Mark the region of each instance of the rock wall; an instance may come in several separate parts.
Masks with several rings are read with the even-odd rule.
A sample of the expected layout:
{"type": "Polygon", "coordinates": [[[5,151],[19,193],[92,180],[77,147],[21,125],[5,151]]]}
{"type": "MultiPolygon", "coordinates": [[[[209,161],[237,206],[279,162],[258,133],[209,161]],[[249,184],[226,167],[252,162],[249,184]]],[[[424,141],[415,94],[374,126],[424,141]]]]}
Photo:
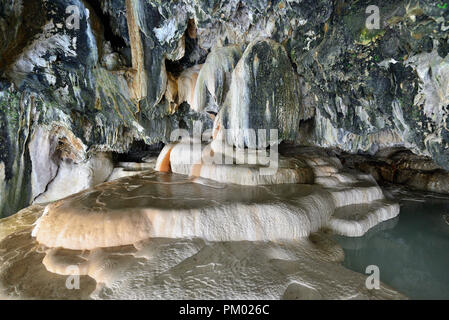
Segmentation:
{"type": "MultiPolygon", "coordinates": [[[[271,126],[280,130],[282,139],[296,143],[340,148],[351,152],[366,151],[373,153],[384,147],[404,146],[421,155],[430,156],[442,168],[449,169],[447,117],[449,101],[449,61],[448,26],[449,10],[436,1],[425,0],[411,1],[272,0],[244,1],[70,0],[5,0],[0,3],[0,201],[1,215],[6,216],[29,204],[35,196],[46,189],[63,157],[53,159],[55,143],[70,148],[67,152],[87,163],[100,152],[126,152],[134,141],[141,140],[147,144],[167,142],[173,130],[180,128],[192,131],[194,120],[201,120],[205,128],[211,128],[216,113],[224,127],[271,126]],[[374,30],[366,28],[367,9],[371,4],[379,7],[379,28],[374,30]],[[251,110],[239,107],[240,113],[232,114],[233,104],[241,102],[251,104],[251,110]],[[41,150],[34,142],[37,136],[45,140],[39,144],[50,148],[41,150]],[[63,132],[60,136],[42,134],[45,130],[63,132]],[[83,146],[80,150],[68,140],[68,136],[83,146]]],[[[247,138],[246,145],[253,145],[247,138]]]]}

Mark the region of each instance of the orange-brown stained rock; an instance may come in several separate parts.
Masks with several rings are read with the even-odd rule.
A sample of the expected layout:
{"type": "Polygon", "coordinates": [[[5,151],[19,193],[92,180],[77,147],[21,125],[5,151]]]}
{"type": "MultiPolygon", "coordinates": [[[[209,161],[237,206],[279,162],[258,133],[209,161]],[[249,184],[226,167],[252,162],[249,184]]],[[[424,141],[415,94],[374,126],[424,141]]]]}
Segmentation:
{"type": "Polygon", "coordinates": [[[179,97],[178,102],[180,104],[186,102],[195,110],[198,108],[195,105],[195,91],[197,83],[199,73],[203,65],[196,65],[183,71],[180,75],[177,81],[177,85],[179,97]]]}
{"type": "MultiPolygon", "coordinates": [[[[190,174],[190,175],[192,178],[196,178],[201,177],[201,172],[203,165],[203,161],[202,163],[194,164],[193,163],[192,168],[190,174]]],[[[208,158],[213,159],[214,155],[214,151],[209,147],[207,147],[201,152],[203,153],[202,156],[203,159],[207,159],[208,158]]]]}
{"type": "Polygon", "coordinates": [[[188,22],[187,32],[189,37],[192,39],[196,39],[197,35],[197,28],[194,20],[192,19],[191,18],[188,22]]]}
{"type": "Polygon", "coordinates": [[[200,177],[201,173],[202,164],[194,164],[193,166],[192,164],[191,175],[189,176],[194,177],[200,177]]]}
{"type": "Polygon", "coordinates": [[[62,126],[58,125],[54,125],[51,129],[49,136],[57,139],[57,144],[55,150],[58,154],[61,159],[69,159],[75,162],[79,162],[84,160],[86,150],[84,149],[86,148],[80,139],[75,136],[71,131],[62,126]]]}
{"type": "Polygon", "coordinates": [[[169,104],[169,110],[170,114],[172,114],[176,112],[179,106],[178,91],[178,83],[176,78],[169,72],[167,72],[167,86],[165,94],[165,97],[169,104]]]}
{"type": "Polygon", "coordinates": [[[220,130],[220,124],[217,124],[217,125],[213,133],[213,137],[214,141],[216,139],[218,134],[220,130]]]}
{"type": "Polygon", "coordinates": [[[175,144],[172,145],[167,147],[163,149],[159,157],[158,158],[155,168],[156,171],[163,172],[171,172],[170,158],[171,152],[175,144]]]}
{"type": "Polygon", "coordinates": [[[126,0],[126,9],[127,21],[129,32],[129,36],[131,45],[132,65],[133,72],[132,73],[132,77],[131,86],[130,90],[131,96],[134,100],[139,101],[146,97],[147,92],[146,75],[145,67],[144,62],[144,54],[140,31],[140,29],[136,22],[136,16],[135,18],[132,2],[132,0],[126,0]]]}

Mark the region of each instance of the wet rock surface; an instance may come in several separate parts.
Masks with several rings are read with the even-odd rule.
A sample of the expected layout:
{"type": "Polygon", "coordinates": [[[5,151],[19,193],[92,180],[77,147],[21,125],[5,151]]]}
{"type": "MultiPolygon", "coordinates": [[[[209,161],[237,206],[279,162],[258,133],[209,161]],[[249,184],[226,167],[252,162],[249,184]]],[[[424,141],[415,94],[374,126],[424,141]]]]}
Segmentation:
{"type": "Polygon", "coordinates": [[[304,0],[215,1],[167,0],[40,0],[26,1],[4,0],[0,4],[0,219],[0,245],[0,297],[35,299],[150,299],[215,299],[401,299],[406,297],[382,284],[380,290],[365,289],[365,276],[342,268],[343,250],[330,239],[329,232],[357,238],[375,226],[399,215],[399,205],[387,198],[377,183],[399,185],[422,191],[449,193],[448,113],[449,99],[449,9],[438,1],[304,0]],[[277,130],[276,139],[264,144],[257,129],[277,130]],[[68,290],[66,280],[71,275],[79,276],[82,290],[68,290]],[[188,141],[197,143],[200,162],[191,162],[188,141]],[[370,29],[369,22],[379,8],[378,25],[370,29]],[[260,163],[260,150],[271,160],[260,163]],[[216,161],[220,156],[229,157],[230,163],[216,161]],[[208,134],[198,133],[197,124],[208,134]],[[279,151],[279,143],[289,147],[279,151]],[[277,166],[270,172],[273,158],[277,166]],[[239,163],[242,155],[249,162],[239,163]]]}
{"type": "MultiPolygon", "coordinates": [[[[340,264],[343,258],[342,250],[322,227],[353,232],[351,228],[342,229],[338,221],[328,226],[336,207],[382,199],[382,194],[376,186],[328,187],[324,185],[290,184],[248,187],[190,178],[184,175],[149,171],[107,183],[45,206],[30,207],[9,218],[0,220],[0,298],[43,299],[236,299],[405,299],[403,295],[382,284],[379,290],[365,289],[365,276],[345,269],[340,264]],[[67,282],[78,276],[80,290],[71,290],[67,282]]],[[[325,160],[315,159],[322,173],[325,160]]],[[[332,176],[339,170],[326,170],[332,176]]],[[[357,224],[363,221],[351,220],[357,224]]]]}
{"type": "Polygon", "coordinates": [[[439,166],[429,157],[419,156],[412,153],[408,150],[401,148],[392,148],[379,151],[375,156],[363,155],[353,155],[345,154],[339,155],[343,163],[347,166],[372,175],[380,184],[384,184],[402,185],[418,191],[442,193],[443,194],[448,194],[449,180],[449,174],[439,166]]]}
{"type": "Polygon", "coordinates": [[[60,249],[43,248],[30,236],[30,229],[12,233],[0,243],[0,290],[2,298],[41,299],[223,299],[237,298],[248,299],[406,299],[402,295],[381,283],[380,290],[367,290],[364,285],[365,276],[341,267],[342,250],[324,234],[314,234],[309,238],[298,241],[276,242],[210,242],[199,239],[190,240],[154,238],[127,246],[97,249],[85,252],[60,249]],[[79,290],[70,290],[65,286],[74,264],[79,272],[79,290]],[[16,248],[16,255],[5,254],[4,250],[16,248]]]}
{"type": "MultiPolygon", "coordinates": [[[[448,65],[447,8],[438,5],[438,1],[421,0],[411,5],[408,1],[277,1],[166,1],[118,0],[96,1],[39,0],[19,5],[18,1],[6,0],[0,6],[0,27],[2,31],[0,46],[0,131],[1,141],[0,166],[2,215],[6,216],[29,204],[33,199],[31,180],[34,171],[28,145],[33,134],[42,126],[62,125],[84,144],[88,153],[103,152],[127,152],[133,141],[141,140],[148,144],[168,142],[171,132],[178,128],[192,130],[194,120],[201,120],[206,128],[213,127],[209,114],[221,113],[229,115],[221,118],[227,127],[264,126],[268,124],[280,130],[280,138],[298,143],[340,148],[352,152],[365,151],[373,153],[384,147],[404,146],[417,154],[431,157],[441,168],[448,169],[447,139],[448,65]],[[366,27],[368,5],[378,5],[380,14],[379,29],[371,30],[366,27]],[[245,108],[234,118],[235,98],[257,106],[248,113],[245,108]],[[180,77],[184,70],[203,64],[206,68],[196,76],[180,77]],[[172,76],[182,88],[167,94],[172,76]],[[79,25],[72,19],[74,11],[66,10],[72,4],[79,13],[79,25]],[[239,79],[246,79],[236,92],[230,89],[239,79]],[[249,123],[239,123],[247,118],[249,123]]],[[[43,175],[54,176],[54,168],[43,175]]]]}
{"type": "Polygon", "coordinates": [[[249,44],[233,72],[230,88],[226,101],[218,116],[220,120],[219,125],[224,129],[229,129],[226,139],[226,143],[242,148],[248,147],[254,149],[258,147],[258,129],[266,130],[277,129],[279,142],[283,140],[295,141],[299,128],[299,122],[305,118],[300,117],[301,110],[299,84],[299,80],[293,69],[284,47],[272,40],[265,39],[255,41],[249,44]],[[249,135],[248,128],[256,131],[256,135],[249,135]]]}

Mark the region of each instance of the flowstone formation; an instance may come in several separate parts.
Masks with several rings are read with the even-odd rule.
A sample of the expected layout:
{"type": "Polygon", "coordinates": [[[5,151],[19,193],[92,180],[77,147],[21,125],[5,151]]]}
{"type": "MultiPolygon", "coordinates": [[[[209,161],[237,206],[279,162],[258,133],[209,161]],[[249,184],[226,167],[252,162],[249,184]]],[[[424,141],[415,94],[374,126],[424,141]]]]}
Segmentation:
{"type": "MultiPolygon", "coordinates": [[[[429,157],[445,170],[449,168],[447,159],[448,51],[447,21],[449,10],[437,1],[309,1],[230,1],[64,0],[45,0],[27,1],[5,0],[0,5],[0,112],[0,206],[2,216],[8,216],[29,205],[39,197],[44,201],[61,198],[108,179],[109,163],[99,176],[91,175],[97,153],[127,153],[136,141],[149,145],[169,142],[171,133],[177,129],[193,130],[194,121],[199,120],[210,129],[217,115],[225,128],[270,127],[279,129],[279,139],[293,143],[339,148],[351,153],[363,151],[372,155],[384,147],[405,147],[419,155],[429,157]],[[66,174],[80,175],[75,187],[60,194],[52,194],[66,174]],[[373,29],[367,28],[367,7],[375,5],[379,10],[379,24],[373,29]],[[235,113],[239,103],[243,106],[256,105],[255,114],[235,113]],[[34,153],[40,145],[48,147],[43,157],[34,153]],[[43,160],[50,163],[48,170],[40,167],[43,160]]],[[[253,136],[227,136],[228,142],[253,147],[253,136]]]]}
{"type": "MultiPolygon", "coordinates": [[[[252,155],[244,150],[224,149],[231,150],[230,164],[226,164],[209,145],[198,148],[202,156],[214,153],[214,158],[192,156],[195,149],[190,140],[166,146],[159,157],[155,170],[166,172],[171,172],[190,176],[193,182],[225,188],[226,184],[248,186],[261,186],[275,195],[275,203],[280,202],[278,207],[276,204],[262,205],[260,209],[234,209],[230,212],[238,211],[237,215],[245,216],[245,212],[257,212],[262,237],[267,236],[270,240],[303,237],[324,227],[338,234],[349,236],[361,236],[371,228],[383,221],[396,217],[399,213],[399,206],[385,199],[382,191],[371,175],[345,170],[338,158],[316,148],[296,148],[293,156],[287,157],[279,156],[277,169],[270,170],[269,165],[256,163],[261,160],[267,162],[258,154],[252,155]],[[290,220],[295,231],[289,232],[288,222],[282,227],[279,235],[268,236],[275,226],[270,224],[265,228],[264,223],[273,220],[279,221],[285,213],[290,220]],[[255,164],[236,164],[241,153],[247,153],[247,159],[254,158],[255,164]],[[303,193],[313,183],[315,192],[303,193]],[[210,180],[218,181],[218,186],[210,182],[210,180]],[[200,159],[196,164],[192,159],[200,159]]],[[[240,227],[243,221],[237,221],[223,213],[219,217],[240,227]]],[[[242,232],[246,233],[247,229],[243,228],[242,232]]],[[[271,198],[266,194],[265,199],[271,198]]]]}
{"type": "MultiPolygon", "coordinates": [[[[406,297],[383,285],[373,292],[364,287],[365,276],[347,271],[339,263],[343,258],[342,249],[329,238],[330,233],[359,237],[376,225],[399,215],[399,206],[386,200],[372,176],[345,171],[339,160],[329,152],[315,148],[300,149],[287,157],[276,154],[277,139],[269,149],[244,149],[229,145],[216,119],[212,141],[204,144],[191,138],[167,145],[161,152],[155,164],[155,169],[103,184],[41,207],[26,209],[17,215],[0,222],[7,229],[0,244],[6,253],[0,256],[0,293],[7,298],[28,298],[51,297],[112,299],[123,298],[198,299],[202,298],[309,299],[398,299],[406,297]],[[83,288],[75,294],[60,288],[63,276],[83,279],[83,288]],[[33,227],[15,222],[19,218],[26,221],[34,220],[33,227]],[[19,264],[27,266],[18,278],[16,269],[19,264]],[[277,162],[267,164],[262,151],[277,162]],[[37,272],[42,278],[25,284],[37,272]],[[221,163],[220,155],[231,159],[230,164],[221,163]],[[238,164],[238,157],[242,156],[249,164],[238,164]],[[16,247],[13,257],[7,252],[16,247]],[[46,285],[40,288],[40,281],[45,281],[46,285]]],[[[122,167],[144,169],[147,165],[137,166],[122,162],[122,167]]]]}
{"type": "Polygon", "coordinates": [[[449,164],[448,144],[449,62],[448,25],[449,9],[429,0],[406,1],[278,0],[241,1],[141,0],[5,0],[0,3],[0,215],[0,223],[0,296],[8,298],[158,298],[353,299],[406,297],[382,284],[380,290],[366,290],[364,276],[342,268],[343,250],[329,238],[331,234],[359,237],[376,225],[399,215],[399,205],[387,199],[375,181],[397,183],[438,192],[446,192],[449,164]],[[81,290],[68,290],[66,279],[77,276],[81,290]],[[374,5],[376,27],[367,24],[374,5]]]}
{"type": "MultiPolygon", "coordinates": [[[[356,188],[345,186],[326,188],[321,186],[295,183],[287,184],[251,186],[218,183],[207,179],[150,170],[141,174],[106,183],[46,206],[34,206],[0,222],[1,229],[0,282],[1,296],[8,298],[61,298],[138,299],[147,298],[170,299],[180,298],[199,299],[225,298],[258,299],[398,299],[405,297],[382,284],[378,291],[365,289],[365,276],[345,269],[339,264],[343,258],[343,251],[323,231],[323,227],[353,235],[364,232],[377,222],[396,216],[397,205],[384,203],[384,210],[375,211],[374,204],[382,202],[382,191],[373,183],[356,188]],[[67,290],[63,279],[79,275],[81,290],[67,290]],[[353,205],[361,203],[371,206],[372,210],[363,217],[354,215],[353,205]],[[338,213],[339,209],[351,209],[352,216],[338,213]],[[14,248],[15,255],[8,254],[14,248]]],[[[310,163],[320,163],[313,168],[325,179],[350,179],[351,175],[339,173],[337,169],[319,158],[311,157],[310,163]]]]}

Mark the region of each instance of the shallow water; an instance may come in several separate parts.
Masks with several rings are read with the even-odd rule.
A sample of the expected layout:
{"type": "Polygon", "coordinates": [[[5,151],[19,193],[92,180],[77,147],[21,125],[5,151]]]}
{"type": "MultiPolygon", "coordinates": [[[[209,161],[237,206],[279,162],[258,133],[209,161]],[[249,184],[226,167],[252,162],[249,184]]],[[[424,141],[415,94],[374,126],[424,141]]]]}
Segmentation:
{"type": "Polygon", "coordinates": [[[413,299],[449,299],[449,225],[445,220],[445,215],[449,215],[449,201],[432,199],[421,202],[406,200],[402,201],[400,215],[396,218],[380,224],[363,236],[356,238],[351,238],[340,236],[334,237],[343,246],[345,253],[345,259],[343,265],[352,270],[365,274],[367,265],[378,265],[380,272],[380,280],[413,299]]]}

